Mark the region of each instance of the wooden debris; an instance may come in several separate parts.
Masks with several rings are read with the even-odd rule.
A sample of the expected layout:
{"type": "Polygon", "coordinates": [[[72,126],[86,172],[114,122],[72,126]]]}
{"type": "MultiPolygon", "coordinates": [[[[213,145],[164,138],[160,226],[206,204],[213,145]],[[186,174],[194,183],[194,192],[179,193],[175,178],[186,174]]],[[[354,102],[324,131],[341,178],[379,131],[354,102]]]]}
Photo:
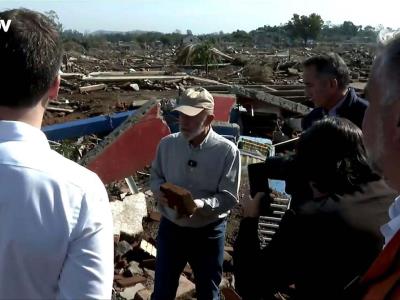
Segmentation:
{"type": "Polygon", "coordinates": [[[79,79],[84,77],[85,75],[81,73],[60,73],[61,78],[66,79],[76,78],[79,79]]]}
{"type": "Polygon", "coordinates": [[[234,58],[226,54],[215,48],[211,48],[211,50],[214,54],[218,55],[223,58],[229,61],[233,61],[234,59],[234,58]]]}
{"type": "Polygon", "coordinates": [[[82,79],[83,81],[96,82],[120,82],[131,81],[146,80],[144,79],[151,80],[156,80],[161,81],[165,80],[182,79],[186,79],[190,77],[187,75],[183,76],[183,75],[176,76],[172,75],[171,76],[165,75],[150,75],[146,76],[130,75],[126,75],[124,76],[117,76],[91,77],[89,76],[82,79]]]}
{"type": "Polygon", "coordinates": [[[98,84],[96,85],[84,86],[79,88],[80,93],[89,92],[93,91],[102,90],[106,89],[106,84],[98,84]]]}
{"type": "Polygon", "coordinates": [[[191,79],[195,81],[204,83],[209,84],[213,84],[225,86],[232,86],[229,84],[224,83],[214,80],[212,80],[199,77],[192,76],[188,76],[188,79],[191,79]]]}
{"type": "Polygon", "coordinates": [[[71,113],[74,112],[74,109],[62,108],[50,106],[46,106],[48,107],[46,108],[48,111],[63,112],[71,113]]]}
{"type": "Polygon", "coordinates": [[[240,86],[231,86],[230,92],[246,98],[255,99],[278,107],[285,110],[303,115],[308,114],[312,109],[304,105],[285,99],[281,97],[272,95],[268,93],[261,91],[253,90],[244,88],[240,86]]]}

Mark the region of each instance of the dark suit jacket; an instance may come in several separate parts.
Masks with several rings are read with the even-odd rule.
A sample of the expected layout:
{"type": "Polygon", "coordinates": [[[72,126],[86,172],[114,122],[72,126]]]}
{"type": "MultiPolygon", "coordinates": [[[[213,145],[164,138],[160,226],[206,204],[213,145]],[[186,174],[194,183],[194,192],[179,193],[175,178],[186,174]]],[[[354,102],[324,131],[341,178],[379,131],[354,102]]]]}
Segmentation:
{"type": "MultiPolygon", "coordinates": [[[[364,117],[365,111],[368,106],[368,102],[357,95],[353,88],[349,88],[349,90],[345,99],[341,106],[337,110],[337,116],[347,119],[351,121],[360,128],[362,127],[362,122],[364,117]]],[[[314,109],[307,115],[303,118],[302,122],[302,126],[303,130],[308,129],[314,122],[322,119],[326,114],[323,108],[318,107],[314,109]]]]}
{"type": "MultiPolygon", "coordinates": [[[[268,246],[261,251],[257,250],[257,222],[252,218],[244,219],[241,225],[238,238],[243,244],[235,246],[241,253],[238,261],[245,266],[250,266],[259,279],[258,285],[258,291],[263,298],[255,295],[255,276],[251,276],[253,290],[242,299],[272,299],[273,293],[292,284],[296,286],[296,299],[307,300],[322,299],[326,300],[341,299],[344,288],[357,276],[363,274],[381,250],[384,244],[384,240],[379,227],[388,221],[388,209],[396,194],[385,185],[383,181],[374,181],[360,187],[361,191],[336,198],[330,197],[307,201],[296,213],[288,211],[281,223],[279,229],[268,246]],[[247,253],[253,263],[246,263],[243,256],[247,253]],[[253,269],[259,267],[258,273],[253,269]]],[[[246,295],[246,277],[239,274],[239,287],[246,295]]]]}
{"type": "Polygon", "coordinates": [[[286,281],[295,283],[298,299],[341,299],[341,292],[356,276],[363,274],[381,250],[384,244],[384,240],[379,227],[388,221],[388,209],[396,194],[387,188],[383,181],[375,181],[363,186],[361,192],[347,195],[335,199],[331,197],[306,202],[297,213],[288,218],[283,224],[269,246],[263,254],[263,260],[265,269],[271,268],[276,270],[277,274],[269,273],[278,286],[286,281]],[[284,280],[279,283],[279,277],[284,280]]]}

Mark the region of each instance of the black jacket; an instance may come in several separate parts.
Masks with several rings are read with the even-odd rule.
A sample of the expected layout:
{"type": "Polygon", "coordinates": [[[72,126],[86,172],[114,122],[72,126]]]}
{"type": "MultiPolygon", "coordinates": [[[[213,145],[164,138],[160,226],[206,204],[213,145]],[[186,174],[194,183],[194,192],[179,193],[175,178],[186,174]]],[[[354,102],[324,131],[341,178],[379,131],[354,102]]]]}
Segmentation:
{"type": "MultiPolygon", "coordinates": [[[[362,127],[362,122],[364,117],[365,111],[368,106],[368,102],[357,95],[353,88],[349,88],[349,90],[344,101],[341,106],[337,110],[337,116],[347,119],[351,121],[360,128],[362,127]]],[[[309,128],[314,122],[322,119],[326,114],[323,108],[319,107],[314,109],[302,119],[302,129],[305,130],[309,128]]]]}
{"type": "Polygon", "coordinates": [[[364,273],[385,244],[379,227],[388,221],[388,208],[396,195],[380,180],[361,186],[361,191],[336,198],[329,197],[307,201],[297,212],[288,211],[283,219],[277,232],[268,246],[261,251],[259,250],[257,232],[257,218],[246,218],[241,223],[235,249],[234,261],[240,263],[236,270],[239,275],[236,282],[244,300],[273,299],[272,295],[276,292],[294,284],[296,288],[294,299],[309,300],[331,300],[343,299],[343,290],[355,277],[364,273]],[[260,281],[256,285],[255,276],[260,281]]]}

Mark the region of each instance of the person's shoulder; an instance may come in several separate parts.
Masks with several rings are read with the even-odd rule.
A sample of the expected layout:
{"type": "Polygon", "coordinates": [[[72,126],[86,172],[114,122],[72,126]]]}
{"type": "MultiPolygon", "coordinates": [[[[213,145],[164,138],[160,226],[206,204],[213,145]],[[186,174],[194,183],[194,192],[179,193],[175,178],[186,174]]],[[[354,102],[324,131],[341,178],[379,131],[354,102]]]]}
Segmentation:
{"type": "Polygon", "coordinates": [[[304,130],[308,129],[312,124],[314,122],[323,118],[323,112],[322,108],[318,107],[311,110],[308,114],[303,117],[301,123],[303,131],[304,130]]]}
{"type": "Polygon", "coordinates": [[[59,184],[64,184],[74,186],[80,190],[85,193],[91,189],[95,190],[100,188],[104,188],[104,185],[100,179],[97,174],[81,165],[71,160],[66,158],[60,154],[55,151],[51,151],[51,165],[48,170],[50,175],[53,179],[53,180],[59,184]]]}
{"type": "Polygon", "coordinates": [[[353,100],[352,102],[353,104],[354,105],[361,108],[367,108],[369,103],[368,102],[367,100],[359,96],[354,89],[351,89],[351,92],[353,100]]]}
{"type": "Polygon", "coordinates": [[[172,133],[162,138],[161,137],[160,144],[163,143],[168,143],[176,141],[179,139],[180,139],[180,133],[178,132],[176,133],[172,133]]]}
{"type": "Polygon", "coordinates": [[[211,139],[212,138],[216,141],[216,145],[219,147],[225,148],[233,152],[239,151],[238,148],[235,143],[234,143],[228,139],[214,131],[212,133],[211,139]]]}

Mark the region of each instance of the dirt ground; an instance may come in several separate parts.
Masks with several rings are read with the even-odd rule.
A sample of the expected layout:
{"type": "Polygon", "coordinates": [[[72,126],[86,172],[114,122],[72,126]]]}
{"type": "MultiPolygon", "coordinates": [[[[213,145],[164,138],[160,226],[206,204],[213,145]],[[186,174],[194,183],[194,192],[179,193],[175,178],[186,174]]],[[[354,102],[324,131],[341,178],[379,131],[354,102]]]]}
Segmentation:
{"type": "Polygon", "coordinates": [[[113,90],[110,87],[110,90],[102,91],[96,91],[85,94],[82,94],[78,92],[71,93],[61,92],[59,95],[59,99],[68,100],[71,107],[76,110],[71,113],[46,111],[43,124],[43,126],[67,122],[74,120],[103,115],[130,110],[137,106],[135,102],[143,100],[161,99],[166,98],[168,99],[177,97],[178,91],[174,90],[168,91],[146,90],[135,91],[113,90]]]}

